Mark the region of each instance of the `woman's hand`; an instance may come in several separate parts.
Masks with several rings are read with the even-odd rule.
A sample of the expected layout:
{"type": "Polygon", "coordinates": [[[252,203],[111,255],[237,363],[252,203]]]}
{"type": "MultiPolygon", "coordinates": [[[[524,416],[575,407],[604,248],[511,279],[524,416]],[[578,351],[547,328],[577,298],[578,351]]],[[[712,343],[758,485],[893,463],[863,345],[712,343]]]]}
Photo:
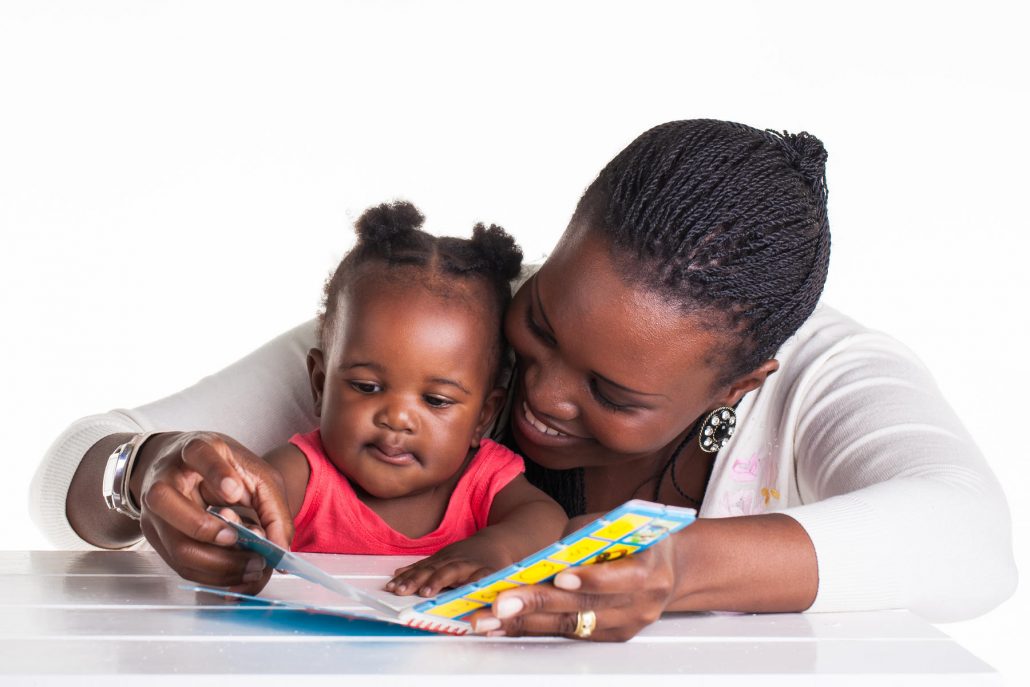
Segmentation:
{"type": "Polygon", "coordinates": [[[596,641],[626,641],[660,617],[673,598],[676,585],[673,538],[669,538],[639,555],[599,564],[578,567],[558,574],[551,585],[533,585],[502,592],[490,609],[477,612],[470,619],[475,631],[495,636],[558,635],[574,638],[580,612],[593,611],[596,616],[596,625],[588,639],[596,641]]]}
{"type": "Polygon", "coordinates": [[[800,612],[812,606],[818,589],[818,568],[813,543],[799,523],[787,514],[773,513],[760,515],[699,520],[640,554],[610,562],[573,568],[556,576],[553,585],[526,586],[500,593],[492,608],[475,613],[470,619],[477,632],[513,635],[562,635],[574,638],[579,612],[593,611],[597,621],[589,640],[625,641],[668,611],[800,612]]]}
{"type": "Polygon", "coordinates": [[[255,594],[265,586],[272,572],[260,556],[252,552],[235,549],[236,533],[205,510],[210,505],[246,507],[254,512],[265,535],[275,543],[288,549],[294,533],[292,520],[279,473],[240,443],[225,435],[205,432],[192,432],[175,435],[157,444],[157,453],[152,456],[140,481],[132,480],[142,508],[141,527],[144,535],[166,562],[183,577],[202,584],[228,587],[237,592],[255,594]]]}
{"type": "Polygon", "coordinates": [[[397,569],[392,579],[385,585],[385,589],[399,595],[418,594],[425,597],[434,596],[443,589],[473,582],[512,563],[504,548],[493,543],[488,536],[484,536],[485,529],[478,534],[445,547],[434,554],[413,564],[397,569]]]}

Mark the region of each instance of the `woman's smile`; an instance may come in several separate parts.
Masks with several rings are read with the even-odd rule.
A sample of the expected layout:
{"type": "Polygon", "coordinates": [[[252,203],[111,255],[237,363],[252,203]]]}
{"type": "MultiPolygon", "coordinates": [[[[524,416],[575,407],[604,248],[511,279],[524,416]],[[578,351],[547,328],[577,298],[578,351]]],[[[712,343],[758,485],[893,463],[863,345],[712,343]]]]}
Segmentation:
{"type": "Polygon", "coordinates": [[[549,426],[538,419],[531,411],[527,403],[523,402],[522,406],[526,421],[536,429],[550,436],[566,437],[570,435],[561,432],[549,426]]]}
{"type": "Polygon", "coordinates": [[[512,414],[515,420],[515,431],[528,442],[533,444],[550,447],[559,446],[567,446],[572,443],[585,441],[585,438],[564,432],[542,420],[538,415],[533,413],[527,401],[521,399],[517,404],[516,409],[512,414]]]}

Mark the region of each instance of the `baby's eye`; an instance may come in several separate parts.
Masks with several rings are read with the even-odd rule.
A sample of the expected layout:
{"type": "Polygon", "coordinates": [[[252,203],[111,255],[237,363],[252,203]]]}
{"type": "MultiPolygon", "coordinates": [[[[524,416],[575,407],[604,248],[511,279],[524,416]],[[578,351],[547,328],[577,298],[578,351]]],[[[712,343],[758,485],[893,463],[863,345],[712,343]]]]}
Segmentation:
{"type": "Polygon", "coordinates": [[[350,386],[356,391],[363,394],[371,394],[381,390],[380,385],[371,382],[357,381],[351,381],[350,386]]]}
{"type": "Polygon", "coordinates": [[[452,400],[445,397],[430,395],[426,395],[424,398],[427,404],[435,408],[443,408],[450,407],[454,403],[452,400]]]}

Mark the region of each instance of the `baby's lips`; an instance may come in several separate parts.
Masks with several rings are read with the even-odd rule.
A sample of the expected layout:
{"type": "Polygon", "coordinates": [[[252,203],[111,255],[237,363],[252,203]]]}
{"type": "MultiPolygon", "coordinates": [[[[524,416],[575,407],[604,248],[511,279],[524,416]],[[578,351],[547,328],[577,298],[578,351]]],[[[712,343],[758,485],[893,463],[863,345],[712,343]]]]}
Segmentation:
{"type": "Polygon", "coordinates": [[[373,443],[369,445],[379,454],[379,458],[385,462],[397,465],[407,465],[419,462],[417,456],[405,447],[393,446],[386,444],[373,443]]]}

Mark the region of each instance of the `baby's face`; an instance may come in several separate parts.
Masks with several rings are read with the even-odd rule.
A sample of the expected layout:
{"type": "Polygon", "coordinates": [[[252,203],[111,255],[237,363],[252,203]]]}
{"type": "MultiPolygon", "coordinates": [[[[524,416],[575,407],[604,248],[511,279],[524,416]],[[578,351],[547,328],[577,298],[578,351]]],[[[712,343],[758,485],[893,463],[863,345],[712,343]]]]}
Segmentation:
{"type": "Polygon", "coordinates": [[[336,329],[329,335],[320,370],[316,355],[311,375],[319,411],[322,442],[330,459],[357,487],[372,496],[383,499],[415,494],[445,483],[462,469],[470,448],[477,445],[499,403],[494,387],[494,338],[499,326],[487,307],[479,303],[476,286],[459,287],[446,297],[429,291],[416,283],[370,277],[357,279],[340,298],[336,329]]]}

